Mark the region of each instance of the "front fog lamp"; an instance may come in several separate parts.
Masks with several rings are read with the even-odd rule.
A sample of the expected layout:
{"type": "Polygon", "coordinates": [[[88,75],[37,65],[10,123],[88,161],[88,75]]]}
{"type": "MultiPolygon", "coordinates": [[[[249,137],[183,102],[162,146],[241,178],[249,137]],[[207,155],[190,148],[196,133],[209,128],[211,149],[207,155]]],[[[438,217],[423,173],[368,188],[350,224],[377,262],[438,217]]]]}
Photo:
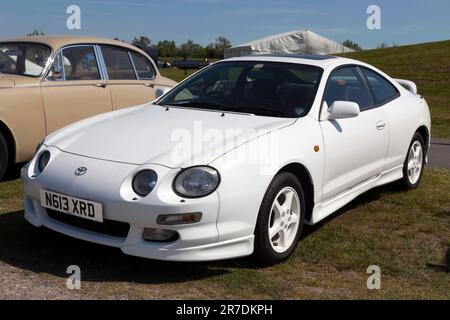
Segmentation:
{"type": "Polygon", "coordinates": [[[168,230],[153,228],[145,228],[143,234],[143,238],[145,241],[162,242],[171,242],[176,240],[179,238],[179,234],[176,231],[168,230]]]}
{"type": "Polygon", "coordinates": [[[157,219],[157,223],[160,225],[172,225],[189,224],[196,223],[200,221],[202,216],[202,212],[195,212],[197,213],[179,214],[171,214],[159,215],[157,219]]]}
{"type": "Polygon", "coordinates": [[[132,183],[132,187],[135,193],[143,197],[147,196],[153,189],[155,186],[157,182],[158,177],[156,172],[152,170],[145,170],[138,172],[134,177],[132,183]]]}
{"type": "Polygon", "coordinates": [[[41,173],[44,170],[48,163],[50,159],[50,152],[48,151],[43,151],[45,152],[41,153],[38,159],[38,168],[41,173]]]}
{"type": "Polygon", "coordinates": [[[187,168],[179,173],[175,178],[173,186],[175,193],[181,196],[189,198],[196,198],[205,196],[210,194],[216,190],[220,182],[220,176],[217,170],[211,167],[205,166],[197,166],[195,167],[187,168]]]}

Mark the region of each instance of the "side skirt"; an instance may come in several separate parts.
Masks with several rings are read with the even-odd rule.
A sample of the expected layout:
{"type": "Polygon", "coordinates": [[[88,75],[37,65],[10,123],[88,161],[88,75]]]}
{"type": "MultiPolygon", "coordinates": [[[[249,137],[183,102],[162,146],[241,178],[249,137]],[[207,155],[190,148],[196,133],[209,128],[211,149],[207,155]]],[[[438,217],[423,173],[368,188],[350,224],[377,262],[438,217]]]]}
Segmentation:
{"type": "Polygon", "coordinates": [[[324,219],[354,199],[361,194],[373,188],[401,179],[403,176],[403,165],[399,165],[367,180],[357,185],[326,201],[318,204],[313,208],[313,212],[311,216],[311,220],[305,222],[309,225],[313,225],[324,219]]]}

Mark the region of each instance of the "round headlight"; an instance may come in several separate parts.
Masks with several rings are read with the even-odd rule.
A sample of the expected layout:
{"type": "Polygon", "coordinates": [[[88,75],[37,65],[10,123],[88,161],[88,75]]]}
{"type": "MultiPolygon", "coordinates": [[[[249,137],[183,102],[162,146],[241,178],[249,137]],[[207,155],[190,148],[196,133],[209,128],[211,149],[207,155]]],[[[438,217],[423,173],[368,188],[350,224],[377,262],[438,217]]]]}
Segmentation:
{"type": "Polygon", "coordinates": [[[41,153],[38,159],[38,168],[41,173],[44,170],[48,163],[50,159],[50,153],[49,151],[45,151],[41,153]]]}
{"type": "Polygon", "coordinates": [[[135,193],[143,197],[147,196],[153,189],[155,186],[157,182],[158,177],[156,172],[152,170],[142,170],[135,175],[132,182],[132,187],[135,193]]]}
{"type": "Polygon", "coordinates": [[[216,190],[220,182],[220,176],[217,170],[211,167],[205,166],[198,166],[189,168],[188,168],[180,172],[175,178],[173,186],[174,190],[178,195],[189,198],[193,198],[202,197],[210,194],[216,190]]]}

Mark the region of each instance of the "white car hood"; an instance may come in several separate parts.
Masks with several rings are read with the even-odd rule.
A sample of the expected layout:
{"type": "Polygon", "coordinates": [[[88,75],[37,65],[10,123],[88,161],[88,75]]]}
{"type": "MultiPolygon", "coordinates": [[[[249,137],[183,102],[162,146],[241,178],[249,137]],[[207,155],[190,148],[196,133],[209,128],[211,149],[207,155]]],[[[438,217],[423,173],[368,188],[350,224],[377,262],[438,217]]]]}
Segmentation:
{"type": "Polygon", "coordinates": [[[84,120],[58,131],[47,138],[45,143],[56,147],[65,152],[100,159],[139,165],[147,163],[159,164],[169,167],[186,167],[192,165],[207,164],[227,152],[259,136],[294,123],[296,119],[256,116],[247,114],[225,113],[204,110],[183,108],[170,108],[166,111],[164,107],[152,105],[144,105],[105,114],[84,120]]]}

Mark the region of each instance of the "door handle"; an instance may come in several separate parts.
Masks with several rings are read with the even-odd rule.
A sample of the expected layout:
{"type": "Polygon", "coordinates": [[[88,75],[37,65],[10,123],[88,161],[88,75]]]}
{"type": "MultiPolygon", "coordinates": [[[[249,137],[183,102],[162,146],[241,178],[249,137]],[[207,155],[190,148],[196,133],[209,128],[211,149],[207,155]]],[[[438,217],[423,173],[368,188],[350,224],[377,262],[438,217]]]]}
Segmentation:
{"type": "Polygon", "coordinates": [[[109,85],[106,83],[98,83],[94,85],[96,87],[101,88],[105,88],[109,85]]]}
{"type": "Polygon", "coordinates": [[[154,84],[152,83],[145,83],[143,84],[147,87],[153,88],[154,86],[154,84]]]}
{"type": "Polygon", "coordinates": [[[386,127],[386,123],[383,121],[378,121],[376,124],[377,131],[378,130],[382,130],[386,127]]]}

